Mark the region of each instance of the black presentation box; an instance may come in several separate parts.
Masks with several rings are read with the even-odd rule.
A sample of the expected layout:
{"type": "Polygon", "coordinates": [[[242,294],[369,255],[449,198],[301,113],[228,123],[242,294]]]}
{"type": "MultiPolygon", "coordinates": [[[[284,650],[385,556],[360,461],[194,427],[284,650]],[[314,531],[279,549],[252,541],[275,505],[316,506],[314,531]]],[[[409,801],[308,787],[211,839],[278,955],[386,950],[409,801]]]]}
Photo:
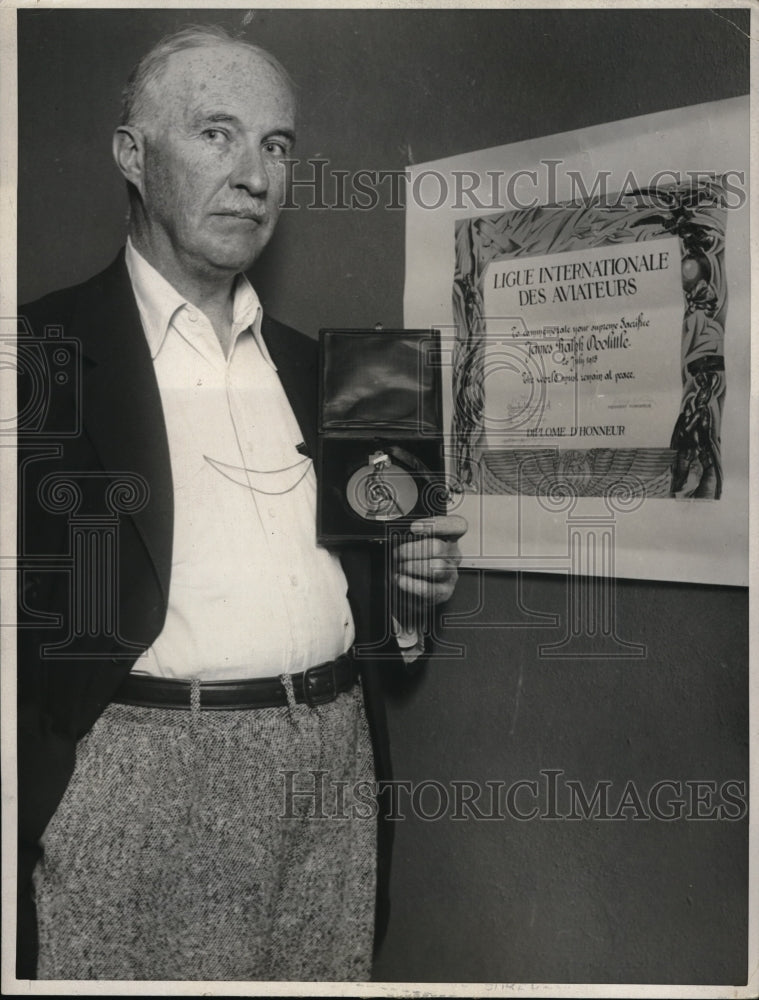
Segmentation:
{"type": "Polygon", "coordinates": [[[438,330],[322,329],[319,334],[320,366],[317,534],[320,544],[386,540],[391,530],[404,528],[415,519],[445,512],[446,500],[442,423],[441,356],[438,330]]]}

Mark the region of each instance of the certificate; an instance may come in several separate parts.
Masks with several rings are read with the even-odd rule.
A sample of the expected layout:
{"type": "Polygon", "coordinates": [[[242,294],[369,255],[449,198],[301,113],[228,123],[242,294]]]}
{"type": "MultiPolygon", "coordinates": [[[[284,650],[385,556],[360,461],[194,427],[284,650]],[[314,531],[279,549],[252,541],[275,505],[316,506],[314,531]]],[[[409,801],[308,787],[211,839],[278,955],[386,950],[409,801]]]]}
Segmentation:
{"type": "Polygon", "coordinates": [[[453,376],[454,405],[453,440],[461,488],[489,494],[533,494],[565,486],[579,496],[601,496],[620,488],[639,498],[720,498],[723,474],[720,456],[721,415],[725,392],[723,331],[728,299],[723,265],[726,215],[724,188],[715,181],[628,195],[615,204],[539,208],[458,222],[456,229],[456,267],[453,284],[457,338],[453,376]]]}
{"type": "Polygon", "coordinates": [[[475,567],[745,585],[748,571],[748,412],[749,406],[748,99],[734,98],[461,155],[410,168],[407,214],[405,320],[408,326],[441,328],[449,507],[469,518],[463,564],[475,567]],[[596,542],[577,527],[593,522],[610,540],[602,560],[588,554],[596,542]]]}

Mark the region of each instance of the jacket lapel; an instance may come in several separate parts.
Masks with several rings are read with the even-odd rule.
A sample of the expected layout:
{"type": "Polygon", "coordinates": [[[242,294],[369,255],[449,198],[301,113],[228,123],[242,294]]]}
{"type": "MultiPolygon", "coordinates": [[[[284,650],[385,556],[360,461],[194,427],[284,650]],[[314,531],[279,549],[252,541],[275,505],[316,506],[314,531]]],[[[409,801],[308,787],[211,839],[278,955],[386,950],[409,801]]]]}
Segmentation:
{"type": "Polygon", "coordinates": [[[165,603],[168,599],[173,535],[173,493],[168,441],[159,392],[149,351],[129,279],[122,250],[112,266],[83,286],[73,319],[72,334],[81,339],[85,368],[83,377],[82,416],[84,429],[98,453],[103,469],[115,475],[123,472],[139,475],[148,487],[148,500],[144,507],[131,515],[158,577],[165,603]]]}
{"type": "Polygon", "coordinates": [[[309,457],[316,461],[318,416],[318,349],[317,344],[265,315],[262,324],[262,333],[272,359],[277,368],[277,372],[303,435],[309,457]]]}

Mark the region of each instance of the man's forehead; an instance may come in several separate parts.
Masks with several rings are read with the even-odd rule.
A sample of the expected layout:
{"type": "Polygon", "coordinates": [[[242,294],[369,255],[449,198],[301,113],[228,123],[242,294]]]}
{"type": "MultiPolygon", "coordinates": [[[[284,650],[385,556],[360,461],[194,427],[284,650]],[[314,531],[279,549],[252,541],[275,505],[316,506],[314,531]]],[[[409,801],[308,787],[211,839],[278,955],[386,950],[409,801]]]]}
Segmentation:
{"type": "Polygon", "coordinates": [[[167,102],[174,112],[180,107],[194,111],[198,105],[218,101],[238,101],[245,105],[252,101],[268,103],[274,109],[292,112],[293,100],[290,86],[275,67],[261,54],[244,46],[231,44],[199,47],[173,53],[167,60],[164,72],[154,83],[154,94],[165,108],[167,102]]]}

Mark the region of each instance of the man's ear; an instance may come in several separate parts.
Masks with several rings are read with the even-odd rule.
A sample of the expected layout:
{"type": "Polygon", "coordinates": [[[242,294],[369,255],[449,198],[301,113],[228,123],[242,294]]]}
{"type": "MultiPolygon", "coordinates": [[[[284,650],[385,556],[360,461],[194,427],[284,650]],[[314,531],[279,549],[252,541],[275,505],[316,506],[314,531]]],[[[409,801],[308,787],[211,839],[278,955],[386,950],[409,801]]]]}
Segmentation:
{"type": "Polygon", "coordinates": [[[144,133],[138,128],[124,125],[117,128],[113,137],[112,149],[115,162],[126,181],[133,185],[142,195],[143,191],[143,180],[145,145],[144,133]]]}

